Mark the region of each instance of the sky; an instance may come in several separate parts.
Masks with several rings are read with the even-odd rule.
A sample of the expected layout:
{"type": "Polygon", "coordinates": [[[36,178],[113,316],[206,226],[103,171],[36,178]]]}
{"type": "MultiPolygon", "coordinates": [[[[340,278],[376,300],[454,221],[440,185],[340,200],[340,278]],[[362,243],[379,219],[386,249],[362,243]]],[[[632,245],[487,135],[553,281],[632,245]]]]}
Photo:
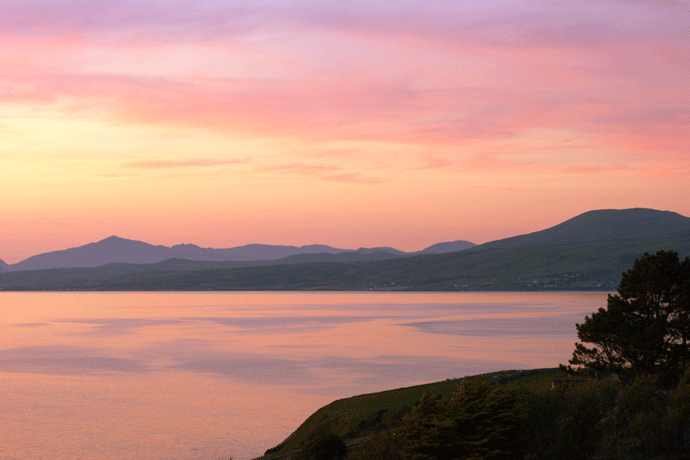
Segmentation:
{"type": "Polygon", "coordinates": [[[0,258],[11,264],[39,253],[87,244],[113,235],[168,246],[185,242],[218,249],[253,243],[294,245],[323,244],[344,248],[388,246],[412,252],[442,241],[467,240],[478,243],[544,229],[592,209],[645,207],[690,214],[690,3],[672,0],[464,1],[293,1],[137,0],[105,1],[2,0],[0,14],[0,258]]]}

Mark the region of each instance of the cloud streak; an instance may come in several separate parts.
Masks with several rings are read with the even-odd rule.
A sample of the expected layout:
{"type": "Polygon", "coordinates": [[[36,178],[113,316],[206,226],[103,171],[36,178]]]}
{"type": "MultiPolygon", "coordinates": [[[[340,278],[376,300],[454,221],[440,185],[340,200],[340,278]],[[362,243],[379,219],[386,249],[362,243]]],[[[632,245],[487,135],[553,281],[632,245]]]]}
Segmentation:
{"type": "Polygon", "coordinates": [[[323,180],[359,184],[382,184],[388,182],[387,178],[367,177],[360,172],[356,172],[344,171],[341,167],[330,164],[294,162],[292,163],[260,167],[259,171],[303,176],[319,178],[323,180]]]}
{"type": "Polygon", "coordinates": [[[125,163],[121,166],[125,168],[144,169],[174,169],[194,167],[208,167],[245,164],[249,163],[250,159],[211,160],[213,159],[197,159],[193,160],[178,161],[174,160],[144,160],[125,163]]]}
{"type": "MultiPolygon", "coordinates": [[[[430,7],[412,16],[404,5],[386,13],[349,3],[336,9],[333,5],[266,6],[259,8],[226,8],[218,5],[177,2],[164,8],[159,3],[68,3],[60,8],[53,2],[11,3],[3,23],[12,47],[23,48],[25,32],[31,31],[26,41],[49,35],[56,28],[77,36],[72,42],[29,42],[39,55],[67,55],[50,70],[37,63],[18,72],[6,71],[4,77],[11,89],[0,96],[4,101],[43,104],[71,100],[74,107],[105,107],[118,122],[172,124],[256,135],[299,136],[315,139],[341,139],[453,144],[475,139],[508,139],[534,127],[576,127],[592,132],[604,124],[621,133],[631,124],[625,119],[654,103],[661,111],[690,102],[677,100],[677,90],[663,96],[664,86],[684,83],[688,66],[663,54],[689,48],[676,40],[664,39],[663,28],[678,22],[663,8],[659,17],[640,21],[634,15],[649,7],[603,2],[596,17],[577,1],[569,9],[527,7],[455,9],[445,4],[440,11],[430,7]],[[108,30],[143,38],[141,46],[151,46],[165,54],[174,49],[174,43],[209,44],[197,35],[210,27],[217,47],[226,48],[224,30],[250,38],[259,30],[276,27],[280,34],[295,34],[297,29],[322,35],[294,38],[297,47],[309,39],[314,52],[321,53],[333,37],[346,36],[404,49],[412,45],[408,58],[397,58],[401,71],[384,78],[373,57],[359,50],[354,58],[363,65],[364,74],[352,75],[326,55],[322,66],[302,66],[299,54],[279,64],[298,78],[212,78],[189,80],[177,73],[155,78],[118,73],[82,72],[73,69],[73,56],[92,47],[93,37],[106,54],[118,44],[106,37],[108,30]],[[157,45],[147,45],[147,36],[156,36],[156,27],[167,30],[180,28],[184,32],[157,45]],[[443,53],[432,62],[433,74],[418,66],[439,43],[443,53]],[[649,54],[643,67],[639,65],[638,51],[657,45],[662,39],[665,52],[649,54]],[[649,69],[664,68],[665,78],[650,81],[649,69]],[[502,71],[511,73],[514,84],[496,78],[502,71]],[[632,88],[642,79],[652,83],[644,88],[632,88]],[[631,100],[628,95],[637,89],[638,98],[631,100]],[[336,65],[334,75],[327,68],[336,65]]],[[[248,49],[274,60],[281,47],[258,47],[248,49]]],[[[677,125],[677,119],[646,117],[646,125],[677,125]]]]}

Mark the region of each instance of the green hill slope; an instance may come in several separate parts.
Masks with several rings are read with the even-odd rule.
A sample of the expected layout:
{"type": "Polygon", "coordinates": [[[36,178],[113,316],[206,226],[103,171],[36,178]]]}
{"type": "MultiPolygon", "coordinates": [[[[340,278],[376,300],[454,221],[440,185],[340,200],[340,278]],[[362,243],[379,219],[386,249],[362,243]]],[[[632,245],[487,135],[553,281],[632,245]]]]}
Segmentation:
{"type": "Polygon", "coordinates": [[[500,249],[542,245],[560,245],[612,241],[618,241],[651,237],[690,230],[690,218],[681,215],[673,212],[641,208],[619,210],[597,210],[586,212],[553,227],[541,231],[490,242],[475,247],[470,250],[500,249]]]}

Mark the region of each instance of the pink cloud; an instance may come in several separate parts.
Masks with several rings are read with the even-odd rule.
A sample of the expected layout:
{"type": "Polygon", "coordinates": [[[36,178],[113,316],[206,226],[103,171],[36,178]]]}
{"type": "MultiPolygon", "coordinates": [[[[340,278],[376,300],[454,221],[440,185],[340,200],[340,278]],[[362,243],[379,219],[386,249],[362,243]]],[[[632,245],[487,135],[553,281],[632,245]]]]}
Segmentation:
{"type": "MultiPolygon", "coordinates": [[[[516,148],[502,152],[506,158],[540,150],[631,150],[631,155],[681,152],[687,144],[687,114],[680,109],[690,105],[686,89],[690,61],[671,60],[688,52],[688,39],[672,39],[688,18],[684,10],[667,1],[667,7],[645,3],[571,2],[568,6],[540,3],[463,7],[442,2],[421,8],[398,3],[387,9],[350,3],[235,8],[206,2],[8,2],[0,16],[0,34],[5,45],[0,53],[0,102],[44,105],[55,103],[76,117],[97,108],[115,123],[170,125],[219,130],[248,136],[289,136],[312,140],[380,141],[421,145],[427,150],[435,146],[464,146],[467,142],[494,142],[516,148]],[[302,69],[291,78],[213,78],[193,79],[174,74],[155,78],[127,74],[88,74],[72,67],[80,51],[93,47],[107,50],[124,46],[161,46],[162,52],[181,43],[211,43],[223,49],[229,37],[240,40],[256,33],[297,35],[309,30],[327,34],[334,41],[346,36],[400,50],[399,68],[377,67],[376,61],[363,56],[366,74],[348,74],[337,55],[315,55],[324,62],[304,67],[287,54],[281,62],[287,69],[302,69]],[[561,129],[579,132],[579,139],[529,144],[517,141],[535,129],[561,129]],[[424,53],[442,53],[432,77],[419,64],[424,53]],[[485,63],[485,69],[452,70],[463,58],[485,63]],[[658,9],[658,15],[639,18],[649,7],[658,9]]],[[[272,59],[281,54],[280,44],[252,45],[272,59]]],[[[200,165],[161,162],[138,167],[173,168],[200,165]]],[[[497,167],[502,162],[490,157],[477,162],[497,167]]]]}
{"type": "Polygon", "coordinates": [[[261,167],[261,170],[266,171],[273,171],[294,173],[303,174],[320,174],[327,172],[340,171],[341,168],[337,166],[328,164],[311,164],[299,162],[294,162],[292,163],[261,167]]]}
{"type": "Polygon", "coordinates": [[[294,162],[293,163],[259,167],[258,170],[265,172],[272,172],[292,174],[304,176],[316,177],[324,180],[350,183],[373,184],[378,184],[388,182],[387,179],[372,177],[367,177],[359,172],[353,172],[343,171],[342,167],[330,164],[294,162]]]}
{"type": "Polygon", "coordinates": [[[364,177],[362,173],[356,172],[349,173],[343,173],[331,174],[323,176],[324,179],[332,181],[351,183],[368,184],[380,184],[385,183],[390,181],[388,179],[378,178],[364,177]]]}
{"type": "Polygon", "coordinates": [[[118,1],[101,1],[97,2],[80,0],[66,1],[10,1],[3,3],[3,13],[0,17],[0,29],[7,35],[56,37],[65,36],[77,36],[92,43],[95,39],[101,42],[136,46],[193,40],[200,41],[245,33],[263,23],[261,8],[238,7],[226,5],[217,6],[207,2],[175,1],[160,2],[118,1]]]}
{"type": "Polygon", "coordinates": [[[421,165],[410,169],[415,170],[441,169],[453,166],[454,162],[448,159],[433,155],[427,155],[421,165]]]}

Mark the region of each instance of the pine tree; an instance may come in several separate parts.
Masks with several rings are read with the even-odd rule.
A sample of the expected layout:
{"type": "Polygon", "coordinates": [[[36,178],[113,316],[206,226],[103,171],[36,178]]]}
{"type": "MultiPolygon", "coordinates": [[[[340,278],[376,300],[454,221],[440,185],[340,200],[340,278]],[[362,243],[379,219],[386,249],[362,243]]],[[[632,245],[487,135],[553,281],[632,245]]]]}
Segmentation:
{"type": "Polygon", "coordinates": [[[572,374],[614,374],[626,381],[639,374],[661,374],[677,381],[683,374],[685,363],[688,357],[688,345],[690,341],[690,307],[688,301],[690,295],[690,261],[686,258],[682,265],[675,251],[660,251],[653,255],[647,253],[635,262],[633,268],[623,273],[617,295],[609,295],[606,309],[600,308],[596,313],[586,317],[584,323],[575,325],[581,342],[595,344],[590,349],[582,343],[577,343],[569,366],[560,365],[563,370],[572,374]]]}

